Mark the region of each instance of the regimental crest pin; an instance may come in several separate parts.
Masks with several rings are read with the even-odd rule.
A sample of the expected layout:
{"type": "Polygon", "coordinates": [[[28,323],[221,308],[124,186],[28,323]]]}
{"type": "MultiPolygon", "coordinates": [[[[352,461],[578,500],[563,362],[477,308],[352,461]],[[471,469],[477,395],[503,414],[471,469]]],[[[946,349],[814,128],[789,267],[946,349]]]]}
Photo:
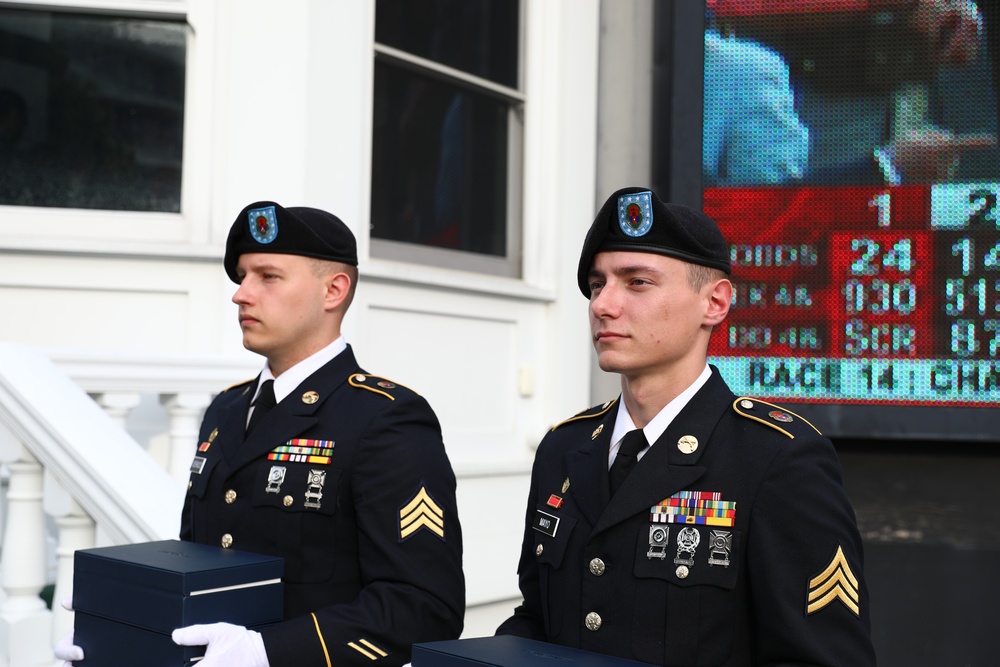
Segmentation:
{"type": "Polygon", "coordinates": [[[641,237],[650,231],[653,222],[652,201],[652,192],[647,191],[638,193],[621,195],[618,199],[618,216],[619,226],[623,233],[630,237],[641,237]]]}
{"type": "Polygon", "coordinates": [[[268,206],[263,208],[251,209],[248,213],[249,230],[253,239],[262,244],[268,244],[274,241],[278,233],[278,225],[274,206],[268,206]]]}
{"type": "Polygon", "coordinates": [[[784,423],[789,423],[793,421],[793,417],[787,413],[779,410],[769,411],[768,416],[773,420],[784,423]]]}

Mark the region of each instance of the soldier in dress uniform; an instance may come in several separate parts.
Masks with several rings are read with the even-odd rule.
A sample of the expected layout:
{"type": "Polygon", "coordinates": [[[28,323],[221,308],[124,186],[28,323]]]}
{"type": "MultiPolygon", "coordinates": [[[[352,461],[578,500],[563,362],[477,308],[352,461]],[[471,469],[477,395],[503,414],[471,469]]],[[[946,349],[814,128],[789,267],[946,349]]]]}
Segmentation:
{"type": "Polygon", "coordinates": [[[410,389],[362,370],[341,334],[341,323],[353,296],[358,276],[355,238],[343,222],[327,211],[260,201],[241,210],[229,233],[224,262],[226,273],[239,287],[234,295],[245,347],[267,358],[260,376],[222,392],[205,412],[182,515],[181,539],[284,557],[285,621],[256,631],[224,623],[176,629],[173,640],[184,645],[209,645],[201,667],[299,667],[340,665],[401,665],[408,662],[413,642],[455,639],[462,633],[465,601],[461,534],[456,505],[456,480],[444,448],[439,422],[426,400],[410,389]]]}
{"type": "Polygon", "coordinates": [[[700,211],[661,202],[654,192],[641,188],[626,188],[613,193],[598,213],[585,241],[578,269],[578,287],[589,300],[591,332],[601,369],[621,374],[621,396],[585,411],[550,429],[538,447],[532,473],[518,573],[523,602],[498,631],[659,665],[682,667],[732,665],[874,665],[860,535],[843,487],[838,460],[831,442],[799,415],[755,398],[735,396],[707,358],[709,336],[728,314],[732,296],[728,247],[717,225],[700,211]]]}

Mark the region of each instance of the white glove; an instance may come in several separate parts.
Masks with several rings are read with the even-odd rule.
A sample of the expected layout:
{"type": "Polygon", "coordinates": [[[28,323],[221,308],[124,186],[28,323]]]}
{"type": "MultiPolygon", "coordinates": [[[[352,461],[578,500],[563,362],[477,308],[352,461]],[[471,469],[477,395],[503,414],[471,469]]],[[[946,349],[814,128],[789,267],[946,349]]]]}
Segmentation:
{"type": "Polygon", "coordinates": [[[73,638],[74,634],[72,630],[69,633],[60,639],[54,648],[54,654],[57,659],[65,661],[62,667],[73,667],[72,661],[82,661],[84,657],[83,649],[73,643],[73,638]]]}
{"type": "Polygon", "coordinates": [[[172,638],[175,643],[182,646],[197,646],[206,645],[205,657],[197,663],[199,667],[270,667],[261,635],[242,626],[225,623],[213,623],[187,626],[173,630],[172,638]]]}
{"type": "MultiPolygon", "coordinates": [[[[84,653],[82,648],[74,644],[74,633],[71,629],[70,632],[59,640],[54,649],[54,653],[56,658],[64,661],[63,667],[73,667],[72,661],[82,661],[84,658],[84,653]]],[[[60,601],[60,605],[68,611],[73,612],[72,597],[66,597],[60,601]]]]}

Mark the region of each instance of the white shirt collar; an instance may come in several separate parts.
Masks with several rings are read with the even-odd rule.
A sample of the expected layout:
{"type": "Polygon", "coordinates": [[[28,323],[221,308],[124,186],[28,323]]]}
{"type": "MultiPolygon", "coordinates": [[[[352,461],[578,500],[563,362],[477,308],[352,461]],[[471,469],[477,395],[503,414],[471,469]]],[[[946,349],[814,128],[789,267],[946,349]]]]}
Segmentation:
{"type": "MultiPolygon", "coordinates": [[[[711,376],[711,368],[706,364],[705,368],[696,380],[687,388],[665,406],[659,412],[643,429],[644,434],[651,447],[659,438],[678,414],[689,402],[694,395],[701,389],[711,376]]],[[[609,468],[615,457],[625,434],[636,428],[633,420],[623,400],[620,399],[620,404],[612,434],[612,444],[609,450],[609,468]]],[[[641,458],[649,448],[639,453],[637,458],[641,458]]]]}
{"type": "MultiPolygon", "coordinates": [[[[267,363],[263,367],[258,385],[258,393],[261,384],[270,379],[274,379],[274,390],[276,402],[279,402],[288,395],[307,378],[346,349],[347,345],[344,337],[340,336],[327,346],[288,369],[277,378],[274,377],[267,363]]],[[[256,399],[256,392],[253,398],[256,399]]]]}

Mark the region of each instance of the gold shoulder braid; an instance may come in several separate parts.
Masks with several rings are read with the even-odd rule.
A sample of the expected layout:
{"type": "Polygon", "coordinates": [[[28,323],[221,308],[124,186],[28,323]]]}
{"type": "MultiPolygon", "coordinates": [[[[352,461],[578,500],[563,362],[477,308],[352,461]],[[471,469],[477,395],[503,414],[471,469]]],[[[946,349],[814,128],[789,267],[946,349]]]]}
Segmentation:
{"type": "Polygon", "coordinates": [[[395,398],[390,392],[396,389],[401,388],[413,391],[407,387],[381,377],[359,373],[355,373],[350,376],[348,381],[351,387],[364,389],[382,395],[391,400],[395,400],[395,398]]]}
{"type": "Polygon", "coordinates": [[[222,393],[225,393],[238,388],[245,387],[244,392],[249,389],[249,387],[253,382],[256,378],[251,378],[251,379],[237,383],[225,389],[222,393]]]}
{"type": "Polygon", "coordinates": [[[733,408],[739,415],[766,425],[778,431],[792,440],[796,436],[778,424],[790,424],[799,420],[811,428],[817,433],[821,433],[816,427],[803,417],[777,405],[749,397],[738,397],[733,404],[733,408]]]}
{"type": "Polygon", "coordinates": [[[616,398],[601,405],[592,407],[584,410],[572,417],[559,423],[552,427],[551,432],[566,424],[580,420],[602,416],[619,400],[616,398]]]}

